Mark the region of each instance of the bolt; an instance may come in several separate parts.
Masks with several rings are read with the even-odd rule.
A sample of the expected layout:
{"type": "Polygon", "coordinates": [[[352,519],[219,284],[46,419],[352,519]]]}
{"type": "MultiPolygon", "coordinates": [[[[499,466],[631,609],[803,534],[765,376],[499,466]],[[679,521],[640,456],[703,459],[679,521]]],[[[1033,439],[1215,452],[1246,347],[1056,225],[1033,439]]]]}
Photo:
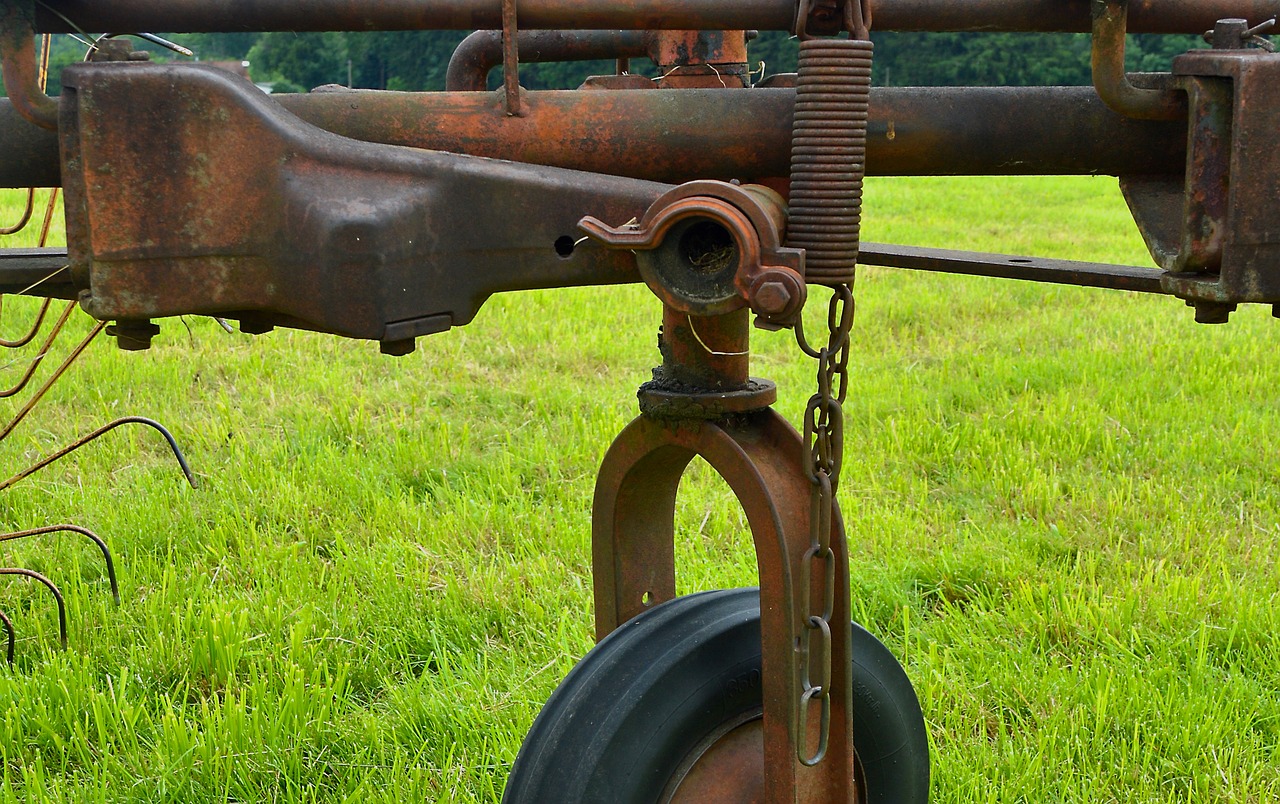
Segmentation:
{"type": "Polygon", "coordinates": [[[125,351],[137,351],[148,350],[151,346],[153,337],[159,334],[160,327],[148,319],[123,319],[107,327],[106,334],[116,338],[118,349],[125,351]]]}
{"type": "Polygon", "coordinates": [[[416,340],[413,338],[403,338],[405,339],[387,340],[380,341],[380,350],[382,354],[399,357],[407,355],[416,350],[416,340]]]}
{"type": "Polygon", "coordinates": [[[753,305],[757,312],[767,315],[779,315],[785,313],[792,301],[792,294],[785,284],[779,281],[765,281],[757,288],[753,301],[753,305]]]}
{"type": "Polygon", "coordinates": [[[1206,39],[1214,49],[1244,49],[1249,27],[1247,20],[1239,18],[1226,18],[1217,21],[1212,31],[1208,32],[1206,39]]]}
{"type": "Polygon", "coordinates": [[[1194,302],[1196,323],[1207,324],[1223,324],[1228,323],[1230,314],[1238,308],[1236,304],[1202,300],[1194,302]]]}

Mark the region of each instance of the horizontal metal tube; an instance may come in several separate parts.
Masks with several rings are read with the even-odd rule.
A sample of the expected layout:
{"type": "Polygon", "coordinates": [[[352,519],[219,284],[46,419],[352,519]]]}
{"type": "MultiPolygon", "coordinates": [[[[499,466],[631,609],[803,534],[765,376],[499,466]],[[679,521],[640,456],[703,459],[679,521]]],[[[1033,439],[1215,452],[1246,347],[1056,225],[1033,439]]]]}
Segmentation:
{"type": "MultiPolygon", "coordinates": [[[[631,31],[535,31],[518,31],[517,44],[520,63],[541,63],[641,57],[647,54],[650,36],[647,32],[631,31]]],[[[503,62],[502,31],[476,31],[461,42],[455,50],[449,62],[446,75],[446,91],[482,91],[486,89],[488,73],[503,62]]]]}
{"type": "MultiPolygon", "coordinates": [[[[172,32],[380,30],[465,30],[502,28],[500,4],[494,0],[263,0],[224,3],[198,0],[45,0],[38,11],[37,26],[41,32],[73,32],[66,19],[87,31],[152,30],[172,32]]],[[[518,11],[520,29],[633,29],[744,29],[789,30],[795,11],[794,0],[632,0],[624,3],[589,0],[521,0],[518,11]]]]}
{"type": "MultiPolygon", "coordinates": [[[[230,2],[196,0],[43,0],[38,6],[37,26],[42,32],[65,33],[74,31],[68,20],[85,31],[147,30],[181,32],[287,30],[348,30],[479,29],[500,27],[500,4],[492,0],[245,0],[230,2]]],[[[631,0],[625,3],[590,0],[520,0],[519,24],[522,29],[739,29],[790,30],[795,12],[795,0],[631,0]]],[[[874,5],[874,29],[884,31],[1089,31],[1089,0],[878,0],[874,5]]],[[[1129,23],[1130,33],[1199,33],[1211,28],[1217,19],[1240,16],[1256,23],[1280,13],[1280,0],[1133,0],[1129,23]]]]}
{"type": "MultiPolygon", "coordinates": [[[[788,176],[793,89],[754,89],[745,91],[701,90],[559,91],[525,92],[525,116],[507,117],[500,93],[407,93],[360,91],[275,96],[284,107],[313,125],[359,140],[447,151],[666,182],[681,182],[697,178],[752,179],[788,176]]],[[[1091,88],[888,88],[872,90],[867,166],[870,175],[1033,175],[1037,174],[1182,175],[1185,163],[1185,123],[1128,121],[1106,108],[1091,88]]],[[[58,182],[57,136],[30,125],[0,100],[0,187],[49,186],[58,182]]]]}
{"type": "Polygon", "coordinates": [[[20,115],[8,98],[0,98],[0,187],[51,187],[60,185],[60,170],[57,132],[44,129],[29,122],[20,115]]]}
{"type": "MultiPolygon", "coordinates": [[[[499,93],[329,93],[278,97],[282,105],[312,124],[356,139],[440,150],[676,183],[698,178],[751,179],[788,176],[794,89],[754,89],[743,92],[716,90],[553,91],[525,93],[524,117],[507,117],[499,93]]],[[[1108,110],[1091,88],[888,88],[872,90],[866,171],[871,175],[1182,174],[1185,161],[1185,123],[1130,121],[1108,110]]]]}
{"type": "MultiPolygon", "coordinates": [[[[873,4],[875,30],[911,31],[1089,32],[1091,28],[1090,0],[877,0],[873,4]]],[[[1130,0],[1128,27],[1129,33],[1166,33],[1199,34],[1212,28],[1216,20],[1231,17],[1243,17],[1256,23],[1280,14],[1280,0],[1130,0]]]]}

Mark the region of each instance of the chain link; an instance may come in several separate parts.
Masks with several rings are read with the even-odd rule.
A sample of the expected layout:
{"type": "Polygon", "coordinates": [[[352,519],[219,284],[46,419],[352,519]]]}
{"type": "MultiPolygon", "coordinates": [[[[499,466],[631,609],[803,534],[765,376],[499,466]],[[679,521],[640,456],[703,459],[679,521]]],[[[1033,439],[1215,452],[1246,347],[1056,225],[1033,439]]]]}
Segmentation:
{"type": "Polygon", "coordinates": [[[843,283],[833,286],[827,313],[827,343],[816,349],[807,341],[802,324],[796,327],[797,341],[802,351],[817,358],[817,391],[808,402],[804,417],[804,438],[808,460],[804,469],[812,484],[810,518],[810,547],[805,553],[801,573],[801,597],[810,607],[805,619],[806,643],[800,657],[801,693],[799,699],[798,727],[799,759],[806,766],[815,766],[825,758],[829,741],[831,709],[832,645],[832,622],[835,607],[836,557],[831,545],[835,506],[835,496],[843,459],[843,406],[848,388],[848,370],[854,303],[852,285],[843,283]],[[811,755],[806,744],[809,709],[815,705],[820,707],[820,726],[818,746],[811,755]],[[813,607],[812,585],[815,577],[823,579],[820,608],[813,607]]]}

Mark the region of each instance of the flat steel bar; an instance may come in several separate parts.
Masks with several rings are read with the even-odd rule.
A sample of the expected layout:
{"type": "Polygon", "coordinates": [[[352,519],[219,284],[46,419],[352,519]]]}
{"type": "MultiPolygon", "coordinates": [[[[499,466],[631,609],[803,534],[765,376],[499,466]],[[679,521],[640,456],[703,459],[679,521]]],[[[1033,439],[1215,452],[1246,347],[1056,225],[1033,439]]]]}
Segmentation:
{"type": "Polygon", "coordinates": [[[860,247],[859,262],[866,265],[981,276],[1158,294],[1168,294],[1160,285],[1161,269],[1034,257],[1019,256],[863,242],[860,247]]]}
{"type": "Polygon", "coordinates": [[[69,262],[66,247],[54,248],[11,248],[0,249],[0,294],[23,294],[72,300],[76,298],[76,289],[72,286],[69,270],[65,270],[69,262]]]}
{"type": "MultiPolygon", "coordinates": [[[[83,31],[156,30],[169,32],[476,29],[500,28],[500,4],[491,0],[380,0],[376,3],[353,0],[241,0],[234,2],[195,0],[42,0],[37,7],[37,29],[48,34],[83,31]]],[[[625,3],[584,0],[522,0],[519,24],[524,29],[735,29],[790,30],[795,12],[795,0],[631,0],[625,3]]],[[[874,29],[881,31],[934,31],[1087,32],[1090,28],[1089,0],[878,0],[874,5],[874,29]]],[[[1222,17],[1241,17],[1257,22],[1280,13],[1280,0],[1136,0],[1131,4],[1130,33],[1201,33],[1222,17]]]]}

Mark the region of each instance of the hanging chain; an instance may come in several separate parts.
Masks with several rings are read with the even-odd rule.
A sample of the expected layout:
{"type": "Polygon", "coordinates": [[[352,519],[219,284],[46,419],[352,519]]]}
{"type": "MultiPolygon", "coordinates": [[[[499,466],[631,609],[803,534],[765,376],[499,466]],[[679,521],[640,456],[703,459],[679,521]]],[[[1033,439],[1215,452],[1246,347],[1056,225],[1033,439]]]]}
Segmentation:
{"type": "Polygon", "coordinates": [[[832,661],[832,623],[835,605],[836,558],[832,545],[833,525],[837,525],[835,496],[843,458],[843,404],[848,390],[848,371],[854,304],[851,282],[833,286],[827,314],[827,343],[815,349],[809,343],[800,324],[796,328],[797,340],[802,350],[818,361],[817,379],[818,389],[808,402],[804,416],[805,470],[812,485],[810,501],[810,544],[800,569],[801,599],[812,602],[812,587],[815,577],[823,579],[820,609],[811,609],[805,620],[807,643],[801,655],[801,691],[798,703],[798,739],[801,763],[810,766],[818,764],[826,754],[830,730],[832,661]],[[820,707],[819,744],[811,755],[804,750],[809,710],[814,704],[820,707]]]}
{"type": "Polygon", "coordinates": [[[848,373],[854,307],[853,286],[860,236],[861,205],[871,76],[872,44],[868,39],[869,11],[864,0],[844,0],[844,26],[855,38],[846,40],[810,39],[801,42],[793,129],[788,231],[788,245],[805,249],[805,281],[830,286],[832,293],[826,314],[827,343],[814,347],[806,337],[802,321],[795,326],[799,348],[817,361],[817,392],[809,399],[804,416],[805,471],[811,483],[810,544],[799,569],[801,598],[808,607],[804,619],[804,644],[800,654],[800,685],[797,703],[797,759],[806,766],[815,766],[825,758],[829,742],[833,659],[832,633],[836,594],[837,560],[832,538],[844,538],[836,512],[836,497],[844,447],[843,406],[849,386],[848,373]],[[818,746],[809,751],[808,722],[813,706],[819,709],[818,746]],[[822,583],[819,599],[815,603],[813,583],[822,583]]]}

